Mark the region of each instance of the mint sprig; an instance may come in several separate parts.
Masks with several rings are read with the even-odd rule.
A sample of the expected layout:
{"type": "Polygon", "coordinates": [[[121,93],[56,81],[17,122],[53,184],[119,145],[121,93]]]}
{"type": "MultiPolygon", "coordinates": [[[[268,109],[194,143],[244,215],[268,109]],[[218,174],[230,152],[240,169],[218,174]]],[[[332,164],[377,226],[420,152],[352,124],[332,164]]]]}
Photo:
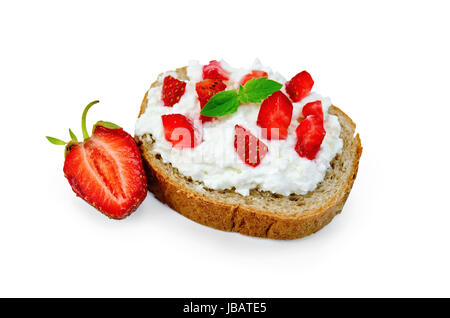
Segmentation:
{"type": "Polygon", "coordinates": [[[260,102],[275,92],[282,88],[282,84],[272,80],[270,80],[265,77],[261,78],[258,78],[248,81],[245,85],[240,87],[239,93],[241,96],[245,96],[248,101],[252,103],[258,103],[260,102]]]}
{"type": "Polygon", "coordinates": [[[238,94],[236,90],[229,90],[227,91],[223,91],[218,93],[212,97],[209,101],[204,107],[201,112],[202,115],[211,117],[228,115],[227,114],[236,112],[237,109],[240,103],[239,102],[238,94]]]}
{"type": "Polygon", "coordinates": [[[244,84],[243,86],[241,85],[238,92],[236,89],[224,91],[215,94],[203,108],[200,113],[205,116],[211,117],[215,117],[227,115],[236,112],[240,104],[253,103],[258,103],[282,88],[282,84],[272,80],[270,80],[266,77],[262,78],[253,79],[244,84]]]}

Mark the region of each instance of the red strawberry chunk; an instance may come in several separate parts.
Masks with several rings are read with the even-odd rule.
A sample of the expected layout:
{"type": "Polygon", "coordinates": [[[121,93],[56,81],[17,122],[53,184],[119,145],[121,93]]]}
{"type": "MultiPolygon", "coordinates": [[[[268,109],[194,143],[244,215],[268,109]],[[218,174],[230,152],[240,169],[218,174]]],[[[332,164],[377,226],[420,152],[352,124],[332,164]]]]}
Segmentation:
{"type": "Polygon", "coordinates": [[[179,102],[180,98],[184,95],[185,92],[186,82],[177,79],[169,75],[164,78],[162,90],[162,99],[164,103],[164,106],[170,106],[170,107],[179,102]]]}
{"type": "Polygon", "coordinates": [[[264,71],[256,70],[252,70],[251,73],[244,75],[240,82],[240,85],[245,85],[245,83],[252,79],[257,78],[268,77],[268,73],[264,71]]]}
{"type": "Polygon", "coordinates": [[[304,119],[296,129],[297,139],[297,143],[295,147],[296,152],[302,157],[306,157],[307,159],[312,160],[315,158],[317,153],[320,149],[320,147],[325,135],[325,131],[323,125],[323,120],[315,115],[310,115],[304,119]]]}
{"type": "MultiPolygon", "coordinates": [[[[211,97],[217,93],[226,89],[227,85],[220,80],[207,79],[196,83],[196,91],[200,102],[201,110],[207,104],[211,97]]],[[[217,117],[211,117],[200,115],[201,122],[206,122],[214,120],[217,117]]]]}
{"type": "Polygon", "coordinates": [[[257,125],[263,128],[262,133],[263,137],[270,140],[273,139],[287,139],[288,129],[292,116],[293,106],[288,97],[280,91],[277,91],[263,101],[260,108],[257,120],[257,125]]]}
{"type": "Polygon", "coordinates": [[[194,148],[195,144],[195,140],[194,129],[192,124],[184,115],[180,114],[171,114],[169,115],[162,115],[162,121],[164,129],[165,137],[167,141],[171,142],[173,147],[181,149],[184,148],[194,148]]]}
{"type": "Polygon", "coordinates": [[[64,165],[64,173],[75,193],[90,204],[111,218],[122,219],[134,211],[144,199],[147,193],[147,182],[139,151],[133,138],[122,129],[109,129],[102,126],[97,126],[92,136],[83,143],[77,144],[71,148],[66,157],[64,165]]]}
{"type": "Polygon", "coordinates": [[[314,84],[314,82],[310,74],[306,71],[302,71],[296,75],[289,81],[286,84],[286,91],[293,102],[299,102],[303,98],[309,94],[314,84]]]}
{"type": "Polygon", "coordinates": [[[225,71],[221,66],[220,62],[216,60],[212,60],[208,65],[204,65],[202,69],[203,71],[203,79],[223,80],[225,81],[229,79],[229,72],[225,71]]]}
{"type": "Polygon", "coordinates": [[[266,144],[265,144],[247,130],[241,126],[235,124],[235,134],[234,147],[238,155],[244,163],[250,166],[255,167],[259,165],[261,161],[268,152],[268,148],[266,144]]]}
{"type": "Polygon", "coordinates": [[[320,101],[316,101],[308,103],[307,104],[303,106],[302,113],[305,118],[310,115],[314,115],[318,116],[322,121],[323,119],[323,115],[322,102],[320,101]]]}

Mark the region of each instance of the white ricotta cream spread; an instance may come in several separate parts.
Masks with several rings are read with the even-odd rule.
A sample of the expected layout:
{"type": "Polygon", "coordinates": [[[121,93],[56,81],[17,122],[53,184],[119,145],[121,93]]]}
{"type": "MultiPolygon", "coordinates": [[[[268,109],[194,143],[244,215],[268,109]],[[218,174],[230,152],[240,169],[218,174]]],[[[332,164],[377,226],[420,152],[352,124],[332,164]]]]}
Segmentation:
{"type": "MultiPolygon", "coordinates": [[[[285,195],[294,194],[304,194],[315,189],[323,179],[334,157],[342,150],[343,142],[340,136],[341,128],[337,117],[327,113],[331,103],[330,99],[313,92],[297,103],[293,103],[293,113],[286,140],[267,140],[261,137],[261,128],[256,125],[260,104],[241,105],[236,112],[204,124],[199,120],[200,106],[195,88],[196,83],[202,80],[202,65],[197,61],[190,61],[187,70],[188,80],[185,92],[178,103],[170,107],[164,106],[161,98],[162,86],[149,89],[147,108],[137,121],[135,131],[136,135],[151,134],[154,140],[153,151],[161,155],[162,161],[169,163],[185,176],[202,183],[204,187],[217,190],[224,189],[233,189],[242,195],[247,196],[252,188],[285,195]],[[297,119],[301,114],[304,104],[318,100],[322,102],[324,117],[324,126],[326,133],[319,152],[313,161],[300,157],[295,150],[296,138],[295,130],[299,124],[297,119]],[[192,120],[199,144],[194,148],[176,149],[165,139],[161,116],[167,114],[182,114],[192,120]],[[234,148],[235,124],[240,125],[251,132],[268,146],[268,152],[257,167],[248,166],[238,156],[234,148]]],[[[252,68],[233,68],[221,60],[222,67],[231,73],[227,89],[236,88],[242,77],[253,70],[267,71],[269,79],[285,84],[286,80],[278,73],[273,71],[256,60],[252,68]]],[[[162,75],[161,80],[168,75],[178,78],[176,72],[167,72],[162,75]]]]}

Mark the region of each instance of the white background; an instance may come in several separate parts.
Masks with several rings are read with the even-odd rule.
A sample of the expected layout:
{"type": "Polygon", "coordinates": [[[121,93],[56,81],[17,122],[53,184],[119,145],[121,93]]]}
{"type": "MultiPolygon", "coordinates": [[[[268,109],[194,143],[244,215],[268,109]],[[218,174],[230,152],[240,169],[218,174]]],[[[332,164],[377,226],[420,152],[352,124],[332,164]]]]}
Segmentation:
{"type": "Polygon", "coordinates": [[[450,9],[447,1],[261,1],[229,1],[75,1],[2,1],[0,5],[0,73],[1,143],[0,296],[241,296],[245,297],[304,296],[450,296],[450,258],[449,159],[450,9]],[[75,196],[63,175],[63,149],[46,142],[45,135],[68,139],[69,126],[81,137],[80,118],[83,107],[95,98],[101,101],[88,115],[89,126],[100,119],[118,123],[132,134],[142,96],[159,72],[185,65],[192,58],[203,62],[223,58],[234,66],[249,66],[256,56],[289,78],[305,68],[316,81],[314,90],[328,96],[357,123],[364,149],[356,182],[342,213],[320,232],[303,239],[291,241],[271,241],[218,231],[196,224],[156,201],[151,194],[133,215],[122,221],[111,221],[75,196]]]}

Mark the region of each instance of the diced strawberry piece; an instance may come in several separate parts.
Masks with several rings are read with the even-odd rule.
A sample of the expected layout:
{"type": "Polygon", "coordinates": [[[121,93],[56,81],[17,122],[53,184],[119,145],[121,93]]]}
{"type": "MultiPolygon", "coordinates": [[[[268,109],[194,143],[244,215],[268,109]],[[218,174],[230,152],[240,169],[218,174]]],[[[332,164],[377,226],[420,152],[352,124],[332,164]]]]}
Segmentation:
{"type": "Polygon", "coordinates": [[[306,71],[302,71],[296,75],[289,81],[286,84],[286,91],[293,102],[299,102],[303,98],[309,94],[314,84],[314,82],[310,74],[306,71]]]}
{"type": "Polygon", "coordinates": [[[184,95],[185,92],[186,82],[177,79],[169,75],[164,78],[162,90],[162,99],[164,103],[164,106],[170,106],[170,107],[179,102],[180,98],[184,95]]]}
{"type": "Polygon", "coordinates": [[[227,85],[220,80],[207,79],[196,83],[196,91],[202,108],[209,101],[211,97],[217,93],[226,89],[227,85]]]}
{"type": "Polygon", "coordinates": [[[216,61],[217,60],[212,60],[208,65],[204,65],[202,69],[203,71],[203,79],[214,79],[223,80],[225,81],[229,79],[229,73],[222,68],[220,62],[216,61]]]}
{"type": "MultiPolygon", "coordinates": [[[[207,79],[196,83],[196,91],[200,102],[201,110],[207,104],[211,97],[217,93],[226,89],[227,85],[220,80],[207,79]]],[[[217,117],[211,117],[200,115],[201,122],[206,122],[214,120],[217,117]]]]}
{"type": "Polygon", "coordinates": [[[65,158],[64,173],[75,193],[80,197],[109,217],[116,219],[124,218],[134,211],[144,199],[147,193],[147,182],[141,159],[140,152],[133,138],[122,129],[111,129],[101,126],[96,126],[93,135],[82,143],[78,143],[71,147],[65,158]]]}
{"type": "Polygon", "coordinates": [[[320,149],[321,144],[324,138],[326,132],[323,126],[323,120],[315,115],[310,115],[304,119],[296,129],[297,138],[297,142],[295,148],[296,152],[302,157],[306,157],[307,159],[312,160],[315,158],[317,153],[320,149]]]}
{"type": "Polygon", "coordinates": [[[268,73],[264,71],[256,70],[252,70],[251,73],[244,75],[240,82],[240,85],[245,85],[245,83],[252,79],[257,78],[268,77],[268,73]]]}
{"type": "Polygon", "coordinates": [[[310,115],[314,115],[318,116],[322,121],[323,119],[323,113],[322,102],[320,101],[316,101],[308,103],[307,104],[303,106],[302,113],[305,118],[310,115]]]}
{"type": "Polygon", "coordinates": [[[166,140],[172,143],[172,146],[176,148],[194,148],[195,145],[194,130],[192,123],[182,114],[171,114],[167,115],[162,115],[162,121],[166,140]]]}
{"type": "Polygon", "coordinates": [[[259,165],[261,161],[268,152],[268,148],[266,144],[265,144],[247,130],[241,126],[235,124],[235,134],[234,147],[238,155],[244,163],[250,166],[255,167],[259,165]]]}
{"type": "Polygon", "coordinates": [[[263,137],[267,139],[287,139],[287,131],[291,121],[293,108],[292,103],[286,95],[280,91],[277,91],[263,101],[260,108],[257,120],[257,125],[261,127],[263,137]]]}

